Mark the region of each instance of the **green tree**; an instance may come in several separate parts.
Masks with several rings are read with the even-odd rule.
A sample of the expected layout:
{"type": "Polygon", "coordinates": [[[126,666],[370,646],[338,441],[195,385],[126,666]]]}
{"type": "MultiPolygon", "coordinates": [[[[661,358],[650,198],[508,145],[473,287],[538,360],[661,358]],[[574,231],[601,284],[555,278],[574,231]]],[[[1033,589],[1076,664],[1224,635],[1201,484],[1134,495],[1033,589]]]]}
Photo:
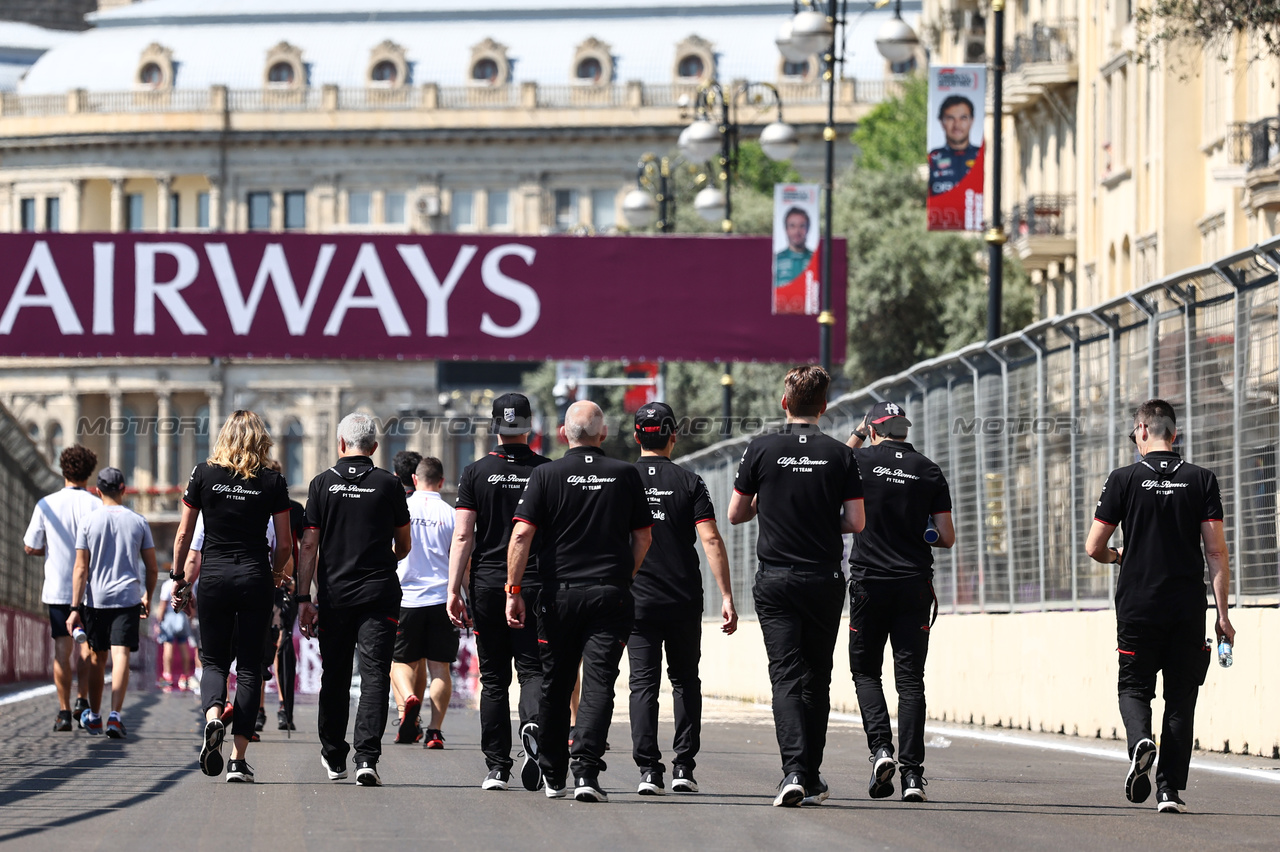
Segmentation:
{"type": "Polygon", "coordinates": [[[1136,11],[1137,32],[1143,58],[1154,59],[1164,46],[1179,43],[1214,50],[1225,56],[1229,46],[1238,35],[1257,34],[1259,47],[1258,55],[1249,58],[1280,57],[1280,0],[1154,0],[1136,11]]]}
{"type": "Polygon", "coordinates": [[[922,164],[926,161],[927,79],[920,75],[914,75],[903,81],[900,93],[887,99],[873,108],[863,119],[852,134],[852,140],[858,151],[857,162],[858,168],[882,171],[896,167],[908,167],[922,164]]]}

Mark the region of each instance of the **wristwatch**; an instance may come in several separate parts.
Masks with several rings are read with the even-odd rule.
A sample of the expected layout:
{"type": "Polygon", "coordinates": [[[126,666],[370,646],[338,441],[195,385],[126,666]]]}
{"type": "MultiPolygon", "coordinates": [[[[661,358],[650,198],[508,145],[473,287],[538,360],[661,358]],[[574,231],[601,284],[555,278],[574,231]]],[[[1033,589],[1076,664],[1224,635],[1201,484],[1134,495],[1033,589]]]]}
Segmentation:
{"type": "Polygon", "coordinates": [[[857,429],[853,429],[852,434],[860,440],[865,441],[868,436],[866,433],[862,432],[857,429]]]}
{"type": "Polygon", "coordinates": [[[312,603],[312,596],[309,594],[296,594],[292,597],[295,603],[312,603]]]}
{"type": "Polygon", "coordinates": [[[1115,559],[1109,564],[1121,564],[1122,558],[1121,552],[1116,548],[1112,547],[1108,549],[1110,549],[1113,554],[1115,554],[1115,559]]]}
{"type": "Polygon", "coordinates": [[[512,595],[517,595],[521,593],[522,589],[522,585],[514,585],[509,583],[504,585],[504,589],[507,594],[512,595]]]}
{"type": "Polygon", "coordinates": [[[185,582],[185,572],[176,572],[172,570],[169,573],[170,579],[177,583],[185,582]]]}

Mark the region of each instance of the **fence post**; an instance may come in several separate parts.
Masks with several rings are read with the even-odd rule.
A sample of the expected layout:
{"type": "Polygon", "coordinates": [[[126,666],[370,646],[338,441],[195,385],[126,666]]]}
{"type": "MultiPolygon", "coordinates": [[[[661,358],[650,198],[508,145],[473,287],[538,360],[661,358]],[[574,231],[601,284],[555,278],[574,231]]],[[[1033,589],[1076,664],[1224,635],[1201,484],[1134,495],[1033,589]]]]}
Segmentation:
{"type": "Polygon", "coordinates": [[[1247,302],[1242,291],[1240,278],[1228,267],[1215,263],[1212,269],[1234,289],[1233,307],[1232,424],[1232,487],[1234,506],[1234,516],[1231,520],[1236,569],[1234,573],[1234,589],[1237,607],[1241,599],[1244,534],[1242,519],[1244,509],[1244,491],[1241,474],[1241,453],[1240,448],[1241,416],[1240,403],[1246,391],[1245,368],[1247,361],[1247,342],[1244,337],[1241,319],[1247,302]]]}
{"type": "MultiPolygon", "coordinates": [[[[984,444],[983,440],[975,440],[975,504],[977,524],[978,602],[980,612],[985,612],[986,597],[985,593],[986,579],[986,540],[985,487],[983,474],[984,444]]],[[[979,370],[976,364],[966,357],[960,357],[958,361],[970,369],[972,375],[975,419],[981,422],[981,391],[979,370]]]]}
{"type": "MultiPolygon", "coordinates": [[[[954,376],[948,376],[947,387],[947,417],[945,425],[949,464],[949,483],[953,490],[953,494],[958,494],[961,482],[957,469],[957,459],[955,449],[955,420],[952,406],[954,382],[954,376]]],[[[951,571],[952,575],[952,613],[958,612],[958,600],[959,596],[958,579],[958,567],[960,546],[953,546],[950,550],[951,571]]]]}
{"type": "MultiPolygon", "coordinates": [[[[1046,593],[1046,551],[1047,529],[1045,511],[1045,503],[1048,494],[1047,473],[1044,436],[1035,429],[1031,429],[1037,448],[1037,481],[1038,487],[1037,512],[1039,578],[1041,611],[1045,611],[1046,593]]],[[[1035,351],[1037,364],[1036,422],[1043,424],[1045,416],[1045,396],[1047,391],[1045,375],[1044,348],[1025,332],[1020,332],[1020,338],[1035,351]]]]}

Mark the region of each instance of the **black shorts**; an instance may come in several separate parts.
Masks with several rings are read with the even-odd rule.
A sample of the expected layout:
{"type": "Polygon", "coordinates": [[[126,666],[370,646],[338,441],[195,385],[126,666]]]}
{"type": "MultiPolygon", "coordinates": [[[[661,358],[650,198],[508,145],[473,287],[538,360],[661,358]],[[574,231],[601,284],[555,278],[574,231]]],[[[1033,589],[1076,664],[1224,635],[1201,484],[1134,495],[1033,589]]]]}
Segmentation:
{"type": "Polygon", "coordinates": [[[66,626],[67,619],[71,616],[71,608],[70,604],[52,604],[48,605],[49,617],[52,639],[56,639],[70,636],[66,626]]]}
{"type": "Polygon", "coordinates": [[[122,608],[100,608],[83,607],[82,616],[90,649],[97,652],[107,651],[114,646],[125,646],[135,653],[139,648],[140,620],[141,604],[122,608]]]}
{"type": "Polygon", "coordinates": [[[425,659],[436,662],[453,663],[457,657],[459,642],[458,631],[449,620],[445,603],[423,607],[401,608],[393,657],[394,662],[410,664],[425,659]]]}

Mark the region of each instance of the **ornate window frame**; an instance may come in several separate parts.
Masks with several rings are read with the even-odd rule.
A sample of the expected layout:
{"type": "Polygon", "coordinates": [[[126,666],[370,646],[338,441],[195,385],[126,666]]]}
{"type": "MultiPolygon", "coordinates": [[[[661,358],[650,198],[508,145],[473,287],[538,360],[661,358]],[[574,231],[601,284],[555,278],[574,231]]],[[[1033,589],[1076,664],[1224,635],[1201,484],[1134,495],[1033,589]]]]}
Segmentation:
{"type": "Polygon", "coordinates": [[[154,41],[141,52],[134,79],[135,85],[141,90],[151,92],[170,91],[174,88],[175,74],[175,66],[173,60],[173,51],[154,41]],[[161,75],[160,82],[154,86],[143,81],[143,74],[146,69],[154,64],[159,70],[161,75]]]}
{"type": "Polygon", "coordinates": [[[704,83],[716,79],[716,57],[713,44],[695,34],[692,34],[676,44],[675,57],[672,68],[673,81],[677,83],[694,85],[704,83]],[[689,57],[695,57],[701,60],[703,67],[702,74],[698,77],[685,77],[680,74],[680,64],[689,57]]]}
{"type": "Polygon", "coordinates": [[[575,85],[590,86],[606,86],[613,83],[615,75],[615,65],[611,46],[593,37],[589,37],[577,46],[570,71],[570,79],[575,85]],[[600,64],[601,72],[599,79],[582,78],[578,76],[578,68],[585,60],[594,59],[600,64]]]}
{"type": "Polygon", "coordinates": [[[366,84],[371,88],[398,89],[406,87],[409,83],[408,78],[408,65],[405,48],[389,39],[382,42],[372,49],[366,72],[366,84]],[[394,81],[378,81],[374,79],[374,72],[377,67],[384,62],[389,62],[394,66],[396,75],[394,81]]]}
{"type": "Polygon", "coordinates": [[[508,47],[489,38],[472,47],[470,59],[467,68],[466,80],[469,85],[495,87],[505,86],[511,82],[511,63],[507,53],[508,47]],[[474,77],[474,71],[477,65],[486,59],[494,62],[497,67],[497,74],[491,79],[478,79],[474,77]]]}
{"type": "Polygon", "coordinates": [[[295,47],[284,40],[267,51],[263,74],[263,82],[264,88],[280,90],[297,90],[306,88],[306,69],[301,48],[295,47]],[[281,63],[291,66],[293,73],[293,80],[287,83],[271,82],[270,77],[272,69],[281,63]]]}

